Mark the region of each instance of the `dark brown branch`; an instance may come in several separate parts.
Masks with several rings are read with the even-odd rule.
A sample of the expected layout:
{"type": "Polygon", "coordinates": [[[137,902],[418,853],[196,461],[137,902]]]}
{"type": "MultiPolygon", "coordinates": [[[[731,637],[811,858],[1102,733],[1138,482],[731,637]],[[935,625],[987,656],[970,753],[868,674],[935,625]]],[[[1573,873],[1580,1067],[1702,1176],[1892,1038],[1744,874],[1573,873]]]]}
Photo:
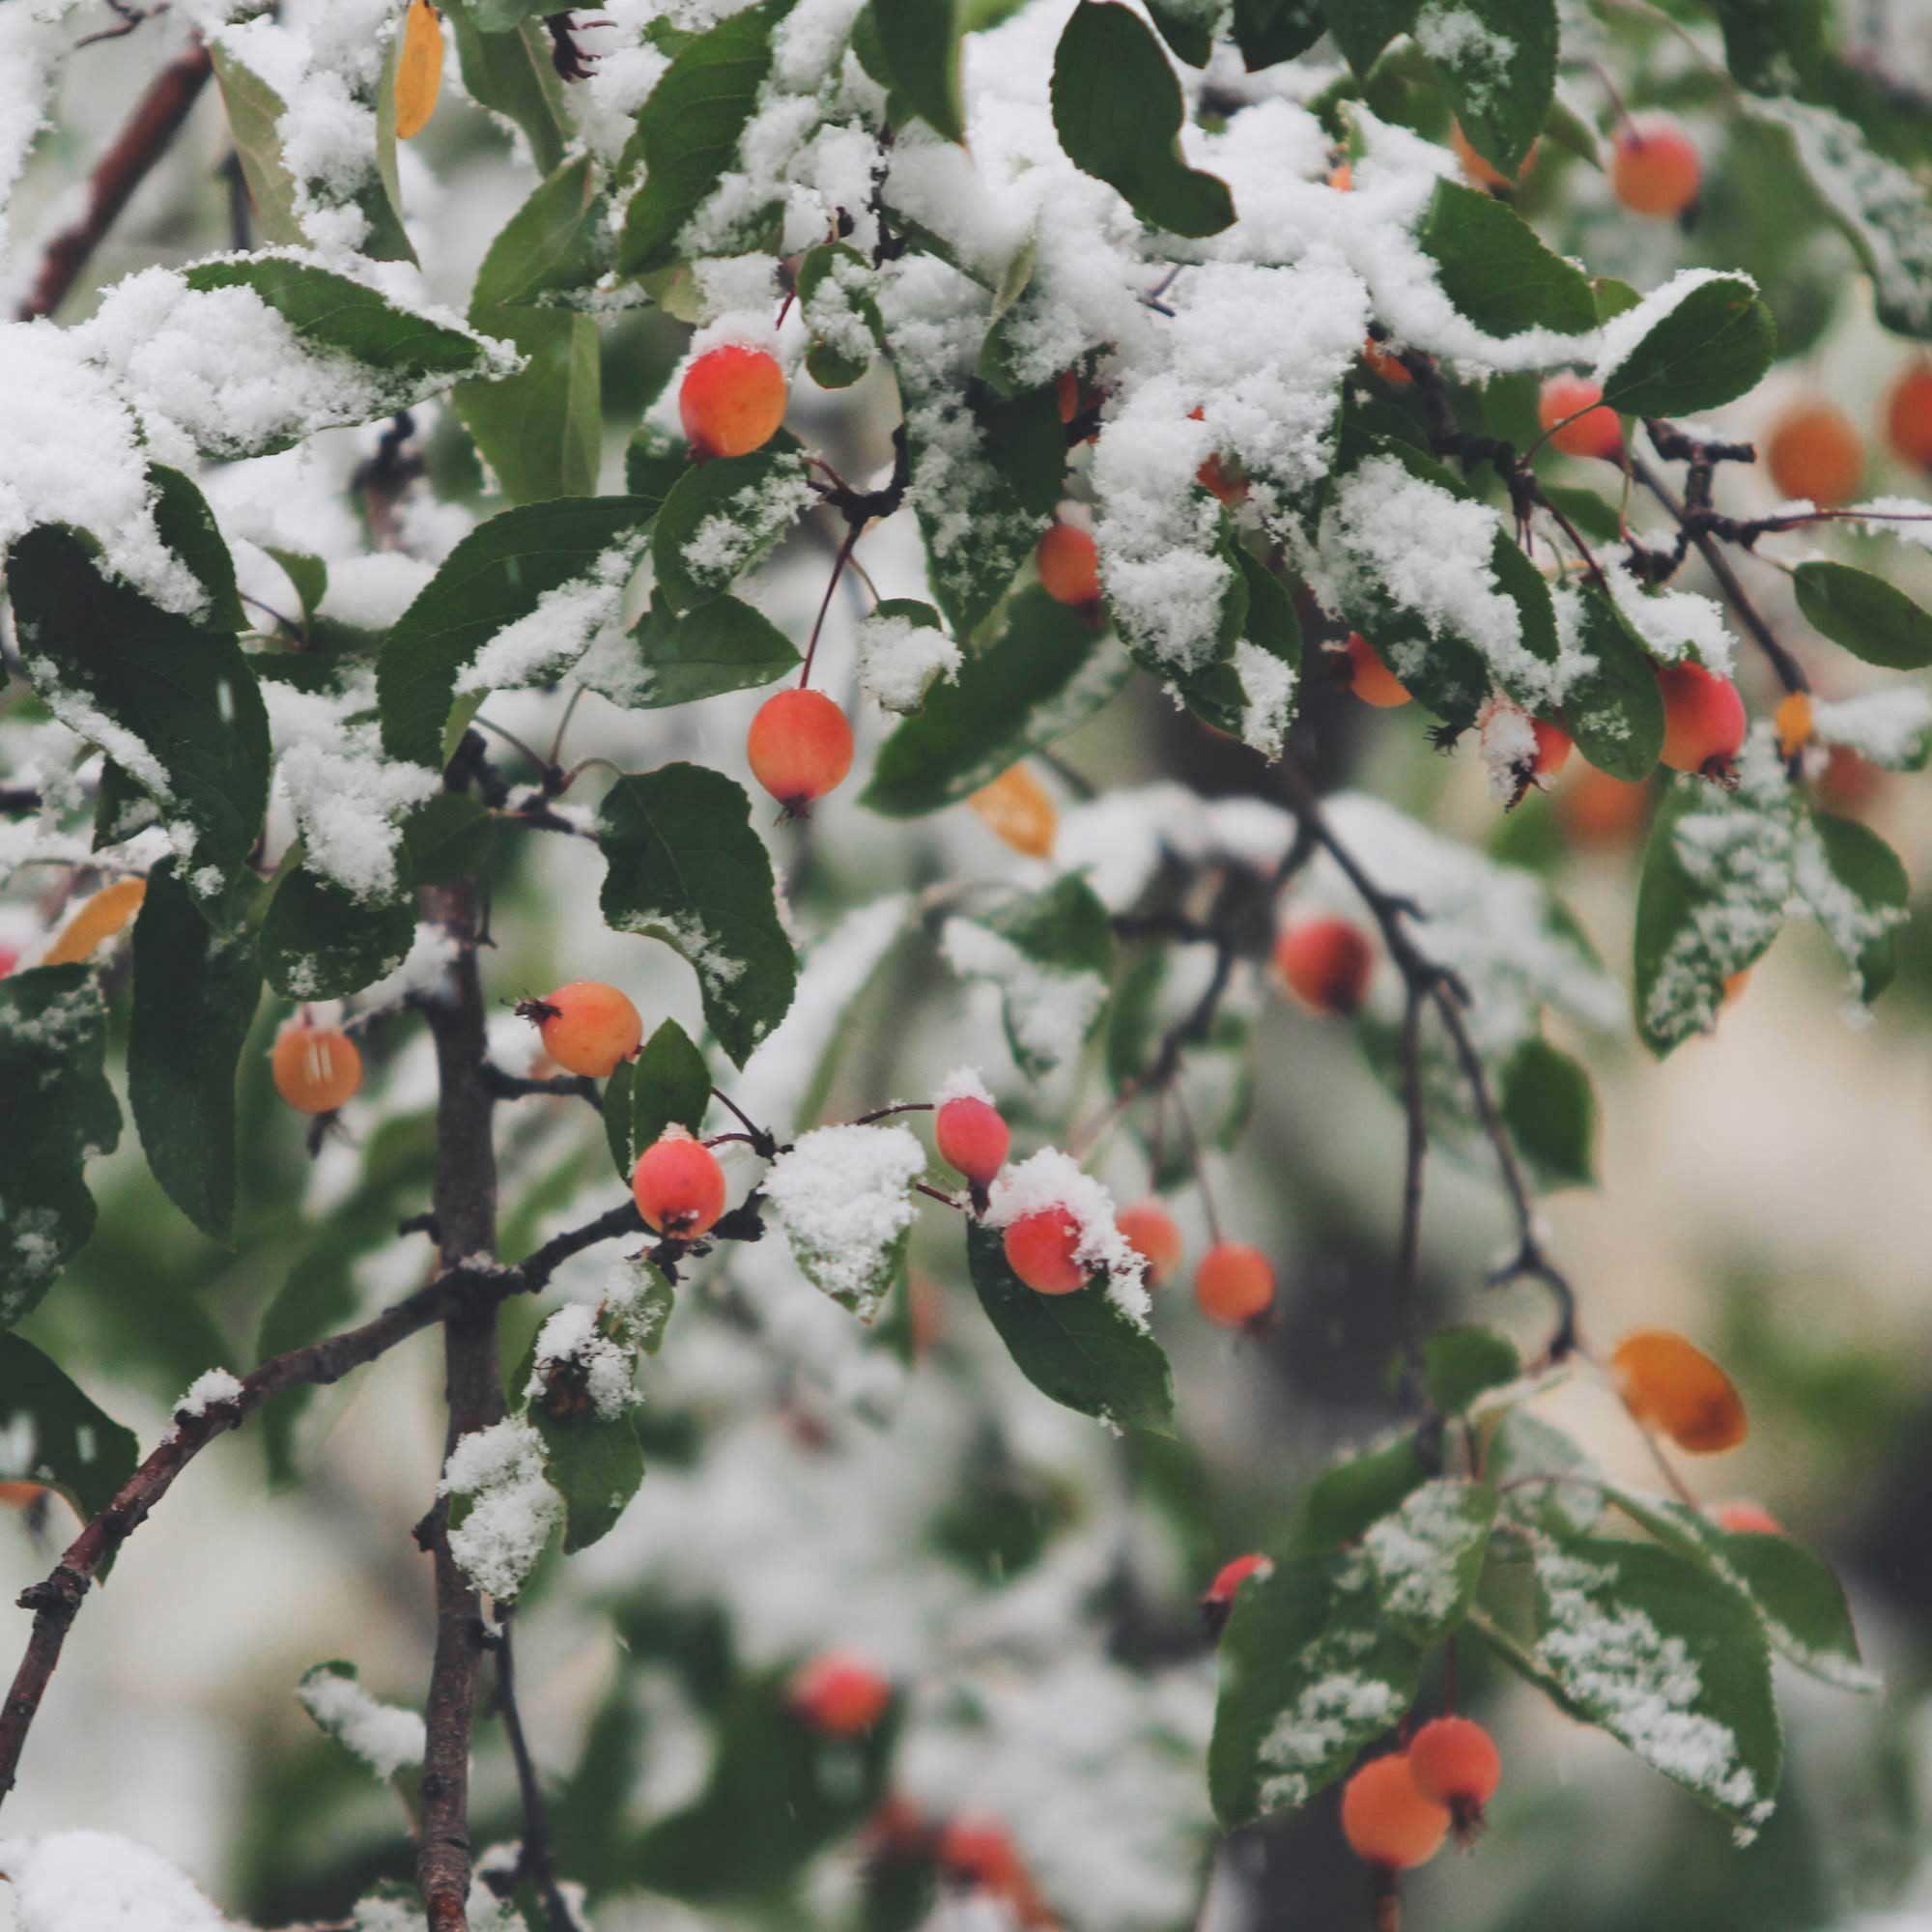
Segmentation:
{"type": "Polygon", "coordinates": [[[1420,1031],[1426,990],[1411,981],[1406,983],[1401,1047],[1406,1132],[1405,1169],[1396,1267],[1396,1303],[1406,1372],[1414,1398],[1421,1397],[1421,1360],[1415,1330],[1415,1300],[1418,1288],[1421,1216],[1428,1136],[1422,1070],[1420,1031]]]}
{"type": "Polygon", "coordinates": [[[587,1075],[566,1075],[532,1077],[513,1075],[487,1062],[483,1070],[485,1083],[496,1097],[507,1099],[535,1095],[553,1095],[576,1097],[601,1109],[602,1096],[595,1081],[587,1075]]]}
{"type": "Polygon", "coordinates": [[[47,246],[32,290],[17,311],[18,320],[29,321],[51,315],[58,309],[118,216],[181,128],[212,72],[211,54],[198,38],[156,76],[91,177],[86,209],[79,220],[54,237],[47,246]]]}
{"type": "Polygon", "coordinates": [[[544,1908],[549,1932],[581,1932],[558,1888],[553,1864],[548,1817],[538,1776],[528,1747],[516,1696],[512,1621],[505,1610],[492,1640],[496,1661],[496,1706],[503,1723],[517,1774],[524,1826],[516,1875],[533,1886],[544,1908]]]}

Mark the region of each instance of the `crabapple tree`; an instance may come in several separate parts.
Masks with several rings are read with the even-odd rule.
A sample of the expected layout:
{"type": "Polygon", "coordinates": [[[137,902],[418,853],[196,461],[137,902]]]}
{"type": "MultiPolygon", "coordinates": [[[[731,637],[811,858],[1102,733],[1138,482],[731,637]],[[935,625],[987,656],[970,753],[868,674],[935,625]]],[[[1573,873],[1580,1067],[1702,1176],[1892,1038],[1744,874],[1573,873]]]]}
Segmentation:
{"type": "MultiPolygon", "coordinates": [[[[385,1932],[1369,1926],[1787,1924],[1832,1862],[1778,1810],[1787,1736],[1852,1837],[1883,1807],[1843,1775],[1870,1707],[1787,1696],[1786,1667],[1847,1692],[1877,1688],[1828,1553],[1860,1559],[1833,1491],[1916,1350],[1888,1329],[1881,1383],[1846,1378],[1772,1302],[1773,1232],[1670,1270],[1656,1215],[1620,1208],[1618,1263],[1573,1205],[1661,1121],[1694,1115],[1686,1170],[1765,1145],[1840,1090],[1846,1007],[1929,1015],[1907,940],[1932,658],[1932,36],[1912,6],[1670,0],[616,0],[594,14],[523,0],[4,0],[0,79],[0,1537],[22,1569],[0,1727],[0,1920],[29,1932],[295,1925],[385,1932]],[[1785,1100],[1714,1108],[1677,1076],[1769,995],[1744,981],[1787,925],[1811,924],[1761,1042],[1785,1100]],[[1776,1435],[1768,1508],[1692,1464],[1776,1435]],[[1579,1837],[1616,1852],[1607,1904],[1576,1879],[1579,1837]],[[233,1663],[219,1698],[175,1674],[186,1650],[233,1663]],[[1716,1317],[1724,1270],[1747,1275],[1748,1319],[1716,1317]]],[[[1765,1213],[1833,1193],[1795,1154],[1742,1183],[1765,1213]]],[[[1806,1319],[1847,1333],[1857,1298],[1818,1293],[1806,1319]]]]}

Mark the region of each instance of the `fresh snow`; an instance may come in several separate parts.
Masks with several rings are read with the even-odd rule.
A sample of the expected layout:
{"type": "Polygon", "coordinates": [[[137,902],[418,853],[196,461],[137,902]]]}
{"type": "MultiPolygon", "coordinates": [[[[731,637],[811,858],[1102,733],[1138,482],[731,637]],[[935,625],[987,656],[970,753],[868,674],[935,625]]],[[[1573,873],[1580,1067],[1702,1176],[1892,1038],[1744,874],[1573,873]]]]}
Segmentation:
{"type": "Polygon", "coordinates": [[[808,1278],[868,1322],[875,1317],[893,1281],[893,1264],[918,1213],[912,1185],[925,1170],[927,1152],[918,1137],[902,1124],[830,1125],[807,1133],[773,1162],[763,1181],[763,1194],[808,1278]]]}
{"type": "Polygon", "coordinates": [[[472,1584],[485,1594],[504,1600],[515,1598],[563,1515],[562,1500],[546,1480],[543,1443],[531,1424],[517,1418],[506,1418],[485,1429],[463,1435],[450,1452],[438,1493],[468,1501],[468,1511],[447,1535],[451,1553],[472,1584]]]}

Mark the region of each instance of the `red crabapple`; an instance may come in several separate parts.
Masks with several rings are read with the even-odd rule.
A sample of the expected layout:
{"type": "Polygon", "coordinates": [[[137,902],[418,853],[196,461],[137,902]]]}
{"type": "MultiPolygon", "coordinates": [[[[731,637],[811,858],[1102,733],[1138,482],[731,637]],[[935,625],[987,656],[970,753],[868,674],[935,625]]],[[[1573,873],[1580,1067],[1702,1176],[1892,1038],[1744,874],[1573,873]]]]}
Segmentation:
{"type": "Polygon", "coordinates": [[[1275,1291],[1274,1270],[1264,1254],[1249,1244],[1218,1240],[1203,1257],[1195,1276],[1195,1294],[1201,1310],[1212,1322],[1231,1327],[1244,1327],[1257,1320],[1272,1305],[1275,1291]]]}
{"type": "Polygon", "coordinates": [[[724,1211],[725,1179],[715,1155],[685,1129],[674,1124],[638,1157],[631,1185],[639,1214],[650,1229],[677,1239],[692,1240],[703,1236],[724,1211]]]}
{"type": "Polygon", "coordinates": [[[1545,380],[1539,395],[1539,419],[1553,445],[1564,454],[1581,458],[1596,458],[1619,464],[1623,461],[1622,426],[1614,411],[1601,405],[1602,385],[1578,376],[1559,373],[1545,380]]]}
{"type": "Polygon", "coordinates": [[[1662,762],[1675,771],[1723,776],[1747,736],[1747,719],[1743,701],[1733,683],[1688,660],[1659,668],[1658,677],[1665,713],[1665,734],[1661,753],[1662,762]]]}
{"type": "Polygon", "coordinates": [[[1178,1226],[1163,1204],[1151,1198],[1120,1211],[1116,1217],[1116,1228],[1146,1263],[1146,1284],[1151,1288],[1159,1287],[1170,1277],[1181,1259],[1184,1244],[1178,1226]]]}
{"type": "Polygon", "coordinates": [[[1696,202],[1701,177],[1701,162],[1697,148],[1680,123],[1666,114],[1648,114],[1628,118],[1614,140],[1610,182],[1616,198],[1626,209],[1642,215],[1675,218],[1696,202]]]}
{"type": "Polygon", "coordinates": [[[1894,450],[1904,461],[1924,469],[1932,469],[1932,360],[1919,359],[1906,370],[1890,392],[1887,407],[1887,435],[1894,450]]]}
{"type": "Polygon", "coordinates": [[[271,1075],[278,1094],[291,1106],[311,1115],[336,1111],[358,1091],[362,1080],[362,1061],[357,1047],[341,1029],[295,1021],[281,1029],[271,1048],[271,1075]]]}
{"type": "Polygon", "coordinates": [[[1574,740],[1560,725],[1542,720],[1531,720],[1536,745],[1534,774],[1537,779],[1552,779],[1562,771],[1574,747],[1574,740]]]}
{"type": "Polygon", "coordinates": [[[1057,1295],[1073,1293],[1086,1286],[1090,1271],[1076,1257],[1082,1236],[1081,1227],[1065,1208],[1051,1208],[1019,1216],[1005,1230],[1004,1248],[1008,1266],[1024,1284],[1041,1293],[1057,1295]]]}
{"type": "Polygon", "coordinates": [[[1091,533],[1075,526],[1056,522],[1041,537],[1036,550],[1036,565],[1041,586],[1052,600],[1073,607],[1088,607],[1100,600],[1097,548],[1091,533]]]}
{"type": "Polygon", "coordinates": [[[1208,1589],[1199,1600],[1201,1611],[1211,1634],[1217,1636],[1225,1627],[1241,1584],[1252,1575],[1267,1576],[1273,1569],[1272,1561],[1261,1552],[1249,1552],[1231,1560],[1218,1571],[1208,1589]]]}
{"type": "Polygon", "coordinates": [[[974,1094],[958,1094],[940,1105],[935,1116],[935,1141],[941,1156],[980,1190],[989,1186],[1005,1160],[1011,1140],[1008,1125],[995,1107],[974,1094]]]}
{"type": "Polygon", "coordinates": [[[811,1659],[794,1675],[789,1688],[789,1704],[812,1728],[825,1735],[841,1738],[857,1737],[872,1729],[887,1711],[893,1695],[891,1684],[862,1660],[848,1653],[828,1652],[811,1659]]]}
{"type": "Polygon", "coordinates": [[[700,455],[733,457],[751,453],[767,443],[782,422],[787,401],[787,382],[777,360],[766,352],[727,343],[697,355],[686,370],[679,390],[680,418],[688,442],[700,455]]]}
{"type": "Polygon", "coordinates": [[[621,990],[602,981],[573,981],[558,988],[542,999],[524,1002],[517,1009],[520,1015],[538,1024],[546,1053],[571,1074],[606,1079],[618,1065],[635,1057],[642,1038],[642,1021],[634,1004],[621,990]]]}
{"type": "Polygon", "coordinates": [[[1838,507],[1856,497],[1864,467],[1863,443],[1857,429],[1842,412],[1828,402],[1812,398],[1788,408],[1773,425],[1766,449],[1767,467],[1776,489],[1786,497],[1806,499],[1823,508],[1838,507]]]}
{"type": "Polygon", "coordinates": [[[1736,1500],[1717,1506],[1712,1513],[1719,1526],[1728,1534],[1745,1534],[1787,1535],[1781,1522],[1760,1504],[1747,1500],[1736,1500]]]}
{"type": "Polygon", "coordinates": [[[855,746],[850,723],[834,700],[811,689],[789,689],[767,699],[755,715],[748,734],[747,754],[754,778],[782,807],[787,817],[804,816],[810,804],[833,790],[848,775],[855,746]]]}
{"type": "Polygon", "coordinates": [[[1344,1789],[1341,1809],[1344,1835],[1356,1856],[1382,1873],[1390,1874],[1424,1864],[1439,1850],[1453,1823],[1449,1808],[1422,1794],[1412,1777],[1406,1755],[1398,1753],[1373,1759],[1352,1773],[1344,1789]]]}
{"type": "Polygon", "coordinates": [[[1426,1722],[1412,1737],[1407,1753],[1409,1773],[1418,1792],[1426,1799],[1449,1808],[1459,1837],[1465,1837],[1481,1828],[1485,1807],[1500,1782],[1501,1759],[1496,1745],[1484,1727],[1469,1718],[1450,1715],[1426,1722]]]}
{"type": "Polygon", "coordinates": [[[1371,643],[1359,632],[1350,632],[1345,647],[1348,688],[1361,700],[1377,708],[1393,708],[1408,702],[1411,695],[1389,668],[1371,643]]]}
{"type": "Polygon", "coordinates": [[[1359,1009],[1373,972],[1376,957],[1368,938],[1350,922],[1333,916],[1306,920],[1286,929],[1276,939],[1273,957],[1276,970],[1293,993],[1317,1011],[1347,1015],[1359,1009]]]}

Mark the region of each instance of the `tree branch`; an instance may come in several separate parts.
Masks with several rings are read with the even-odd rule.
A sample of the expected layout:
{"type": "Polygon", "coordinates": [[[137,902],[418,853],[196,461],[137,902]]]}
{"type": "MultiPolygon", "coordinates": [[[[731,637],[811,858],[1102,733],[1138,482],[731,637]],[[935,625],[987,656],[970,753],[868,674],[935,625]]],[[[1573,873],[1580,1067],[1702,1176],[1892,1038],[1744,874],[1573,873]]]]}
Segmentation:
{"type": "Polygon", "coordinates": [[[178,132],[213,71],[209,49],[197,38],[156,76],[91,177],[86,210],[79,220],[54,237],[47,246],[32,291],[17,310],[18,320],[30,321],[55,313],[119,214],[178,132]]]}
{"type": "Polygon", "coordinates": [[[516,1696],[512,1624],[509,1612],[503,1612],[492,1641],[496,1659],[496,1707],[503,1722],[517,1775],[524,1826],[518,1863],[518,1876],[533,1885],[543,1904],[549,1932],[581,1932],[558,1888],[552,1861],[548,1818],[538,1775],[528,1747],[516,1696]]]}

